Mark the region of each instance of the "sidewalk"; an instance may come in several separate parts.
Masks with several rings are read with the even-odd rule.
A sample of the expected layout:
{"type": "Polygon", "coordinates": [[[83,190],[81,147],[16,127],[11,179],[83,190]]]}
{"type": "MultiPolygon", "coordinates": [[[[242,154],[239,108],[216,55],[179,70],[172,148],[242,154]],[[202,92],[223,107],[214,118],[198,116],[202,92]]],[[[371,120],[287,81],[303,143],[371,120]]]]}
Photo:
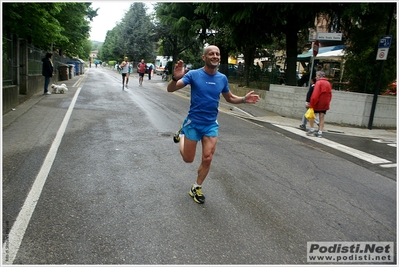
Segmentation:
{"type": "MultiPolygon", "coordinates": [[[[376,139],[382,139],[388,141],[393,141],[396,143],[397,139],[397,135],[396,130],[374,129],[370,130],[366,128],[348,127],[332,124],[328,124],[328,113],[326,114],[326,120],[323,132],[328,132],[347,135],[363,137],[371,138],[376,139]]],[[[246,107],[249,105],[247,104],[243,107],[242,105],[234,107],[227,103],[222,105],[226,105],[230,111],[232,108],[232,112],[236,112],[242,116],[252,117],[252,119],[279,125],[292,127],[298,129],[301,123],[301,119],[290,118],[284,117],[274,113],[265,110],[263,115],[251,116],[253,109],[261,109],[256,107],[246,107]]],[[[309,127],[309,122],[306,126],[309,127]]],[[[303,133],[305,134],[305,130],[303,133]]]]}
{"type": "MultiPolygon", "coordinates": [[[[50,98],[54,95],[44,95],[42,91],[40,91],[13,109],[13,110],[9,111],[2,116],[2,125],[3,129],[8,126],[25,113],[29,111],[30,108],[39,102],[44,98],[50,98]]],[[[71,88],[72,88],[85,77],[85,74],[79,75],[72,78],[64,81],[60,81],[56,83],[58,85],[65,84],[69,90],[69,91],[65,93],[65,97],[73,98],[73,92],[71,92],[71,88]]],[[[50,83],[49,87],[49,91],[52,92],[52,90],[50,87],[52,83],[50,83]]],[[[23,100],[24,96],[21,96],[23,100]]]]}

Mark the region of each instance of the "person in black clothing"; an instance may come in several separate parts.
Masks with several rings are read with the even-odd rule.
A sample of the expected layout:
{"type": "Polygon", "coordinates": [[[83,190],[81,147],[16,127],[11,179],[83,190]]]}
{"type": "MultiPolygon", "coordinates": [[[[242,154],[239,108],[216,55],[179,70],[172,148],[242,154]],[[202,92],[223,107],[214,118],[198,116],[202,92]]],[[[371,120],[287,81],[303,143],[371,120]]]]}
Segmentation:
{"type": "Polygon", "coordinates": [[[42,59],[43,64],[42,67],[42,74],[45,78],[44,87],[44,94],[47,95],[51,95],[51,94],[48,90],[48,86],[50,82],[50,78],[53,77],[54,73],[53,72],[53,64],[51,59],[52,55],[52,53],[47,53],[45,57],[45,58],[42,59]]]}
{"type": "Polygon", "coordinates": [[[151,80],[151,76],[153,69],[154,65],[151,63],[149,63],[148,76],[148,80],[151,80]]]}
{"type": "MultiPolygon", "coordinates": [[[[305,112],[303,113],[305,114],[309,107],[310,100],[313,92],[316,81],[316,77],[312,78],[310,87],[309,88],[306,98],[305,108],[305,112]]],[[[299,128],[305,131],[306,131],[306,125],[308,121],[305,116],[305,115],[302,116],[302,122],[300,126],[299,124],[299,128]]],[[[318,126],[319,124],[318,118],[315,119],[315,120],[315,121],[318,126]]],[[[318,114],[316,115],[318,116],[318,114]]]]}

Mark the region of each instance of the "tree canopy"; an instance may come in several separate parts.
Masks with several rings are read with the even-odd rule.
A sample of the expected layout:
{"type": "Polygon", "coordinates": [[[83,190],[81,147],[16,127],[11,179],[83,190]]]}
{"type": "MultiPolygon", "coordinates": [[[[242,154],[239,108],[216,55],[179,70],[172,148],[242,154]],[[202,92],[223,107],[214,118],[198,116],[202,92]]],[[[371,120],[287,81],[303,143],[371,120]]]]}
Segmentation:
{"type": "MultiPolygon", "coordinates": [[[[248,84],[254,58],[262,56],[274,58],[277,50],[282,51],[285,59],[287,85],[296,85],[297,55],[312,46],[307,39],[308,30],[318,28],[315,24],[321,17],[324,21],[325,31],[343,33],[342,43],[346,44],[344,79],[349,82],[351,91],[371,93],[377,85],[379,64],[375,64],[379,38],[383,35],[392,34],[392,44],[385,62],[381,80],[381,91],[396,78],[396,25],[397,17],[396,3],[311,3],[251,2],[247,3],[203,2],[158,2],[155,6],[155,17],[147,16],[145,4],[134,1],[120,23],[107,33],[99,55],[102,60],[122,60],[125,55],[136,62],[143,58],[147,61],[153,61],[158,50],[164,52],[160,55],[172,56],[175,61],[181,58],[187,62],[201,64],[200,54],[205,44],[215,44],[221,49],[221,64],[220,71],[227,74],[227,62],[230,55],[243,54],[246,66],[246,83],[248,84]]],[[[90,46],[87,42],[90,30],[90,22],[98,13],[91,8],[91,3],[77,2],[9,2],[3,3],[3,35],[16,34],[30,43],[47,50],[51,48],[65,54],[84,58],[89,56],[90,46]]]]}
{"type": "Polygon", "coordinates": [[[376,61],[379,41],[381,36],[390,35],[393,37],[387,59],[384,63],[384,66],[381,78],[381,87],[380,91],[384,91],[388,86],[388,84],[392,83],[397,76],[396,35],[397,30],[396,25],[396,3],[376,3],[347,4],[345,9],[338,10],[335,5],[333,10],[340,13],[340,23],[345,30],[345,34],[348,44],[346,49],[345,66],[345,70],[344,74],[347,81],[349,81],[349,87],[351,91],[369,93],[375,92],[380,71],[380,61],[376,61]]]}
{"type": "Polygon", "coordinates": [[[146,8],[143,3],[136,2],[132,4],[120,23],[113,28],[112,30],[107,32],[106,38],[101,50],[100,55],[103,61],[112,60],[117,60],[121,61],[125,56],[128,56],[130,60],[139,61],[144,58],[148,62],[154,59],[156,55],[154,51],[154,42],[158,41],[154,37],[154,26],[149,16],[146,15],[146,8]]]}
{"type": "Polygon", "coordinates": [[[203,40],[206,38],[209,21],[206,16],[200,15],[195,12],[199,4],[197,3],[162,3],[157,4],[155,7],[156,12],[156,16],[159,22],[156,27],[158,40],[159,39],[164,53],[169,56],[171,55],[174,61],[181,59],[188,61],[184,57],[185,51],[190,50],[202,51],[203,47],[203,40]]]}
{"type": "Polygon", "coordinates": [[[91,3],[77,2],[15,2],[3,3],[3,34],[6,36],[10,34],[16,34],[21,38],[25,38],[30,43],[45,50],[53,49],[70,56],[76,56],[84,58],[89,57],[90,49],[86,45],[89,37],[90,29],[90,22],[97,14],[97,10],[91,9],[91,3]]]}

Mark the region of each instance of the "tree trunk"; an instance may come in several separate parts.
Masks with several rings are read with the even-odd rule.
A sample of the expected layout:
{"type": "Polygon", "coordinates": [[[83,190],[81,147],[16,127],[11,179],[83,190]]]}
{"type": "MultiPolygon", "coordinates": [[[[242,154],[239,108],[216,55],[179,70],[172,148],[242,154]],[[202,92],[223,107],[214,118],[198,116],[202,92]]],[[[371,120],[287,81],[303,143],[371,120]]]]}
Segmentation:
{"type": "Polygon", "coordinates": [[[296,74],[297,54],[297,46],[298,38],[297,34],[299,30],[295,25],[297,24],[297,20],[296,16],[288,16],[286,28],[286,56],[287,54],[286,62],[287,68],[285,74],[285,79],[286,85],[296,86],[297,84],[296,74]]]}
{"type": "Polygon", "coordinates": [[[219,71],[224,74],[228,77],[228,53],[227,49],[220,48],[220,53],[221,59],[220,64],[219,71]]]}
{"type": "Polygon", "coordinates": [[[244,48],[244,53],[243,51],[245,63],[244,75],[245,83],[246,86],[249,86],[250,74],[251,69],[252,69],[254,58],[254,54],[256,50],[256,47],[248,46],[244,48]]]}

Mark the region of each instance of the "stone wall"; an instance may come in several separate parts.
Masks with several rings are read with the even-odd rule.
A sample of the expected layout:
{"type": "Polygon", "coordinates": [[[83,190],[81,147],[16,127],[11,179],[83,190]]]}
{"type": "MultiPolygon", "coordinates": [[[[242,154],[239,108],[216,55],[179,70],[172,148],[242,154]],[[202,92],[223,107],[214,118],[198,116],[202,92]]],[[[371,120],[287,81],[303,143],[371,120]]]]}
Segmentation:
{"type": "MultiPolygon", "coordinates": [[[[325,118],[326,123],[332,123],[351,126],[364,127],[368,127],[373,98],[374,96],[370,94],[355,93],[342,91],[333,90],[330,108],[325,118]]],[[[308,89],[307,87],[300,87],[270,84],[270,91],[260,90],[255,90],[256,93],[260,94],[261,99],[256,105],[264,109],[286,117],[301,119],[304,111],[306,96],[308,89]]],[[[397,128],[397,101],[396,97],[392,96],[379,95],[378,98],[373,120],[373,127],[386,128],[397,128]]],[[[245,95],[251,89],[230,84],[230,88],[233,93],[237,95],[245,95]]]]}

